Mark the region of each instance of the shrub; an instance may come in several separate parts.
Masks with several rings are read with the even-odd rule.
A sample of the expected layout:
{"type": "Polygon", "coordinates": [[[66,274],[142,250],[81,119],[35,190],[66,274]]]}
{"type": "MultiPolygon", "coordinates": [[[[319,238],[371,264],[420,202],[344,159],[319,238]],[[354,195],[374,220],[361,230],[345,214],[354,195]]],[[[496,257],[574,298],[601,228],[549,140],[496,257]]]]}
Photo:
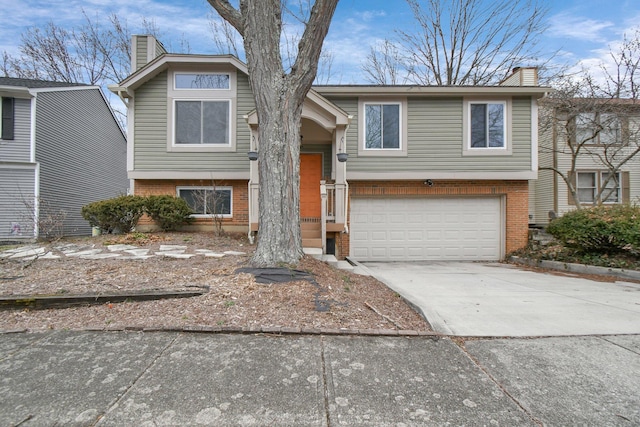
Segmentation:
{"type": "Polygon", "coordinates": [[[640,207],[633,205],[613,205],[611,206],[599,206],[571,211],[550,222],[547,231],[553,236],[567,246],[583,252],[606,254],[607,253],[627,252],[635,255],[640,254],[640,207]]]}
{"type": "Polygon", "coordinates": [[[145,203],[145,211],[163,231],[172,231],[177,229],[180,225],[194,222],[191,216],[192,211],[186,201],[180,198],[168,195],[153,195],[146,198],[145,203]]]}
{"type": "Polygon", "coordinates": [[[118,232],[127,233],[131,231],[137,224],[140,218],[144,213],[144,208],[145,198],[138,196],[128,195],[91,203],[82,207],[81,213],[84,219],[88,221],[91,226],[96,226],[106,233],[114,233],[118,232]]]}

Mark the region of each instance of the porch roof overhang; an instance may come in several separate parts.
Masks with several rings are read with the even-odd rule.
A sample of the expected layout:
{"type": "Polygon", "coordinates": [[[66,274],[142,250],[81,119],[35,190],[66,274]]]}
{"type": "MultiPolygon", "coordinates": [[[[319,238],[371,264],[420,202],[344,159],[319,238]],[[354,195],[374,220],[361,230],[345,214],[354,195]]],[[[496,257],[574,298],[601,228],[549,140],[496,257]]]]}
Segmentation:
{"type": "MultiPolygon", "coordinates": [[[[312,89],[308,93],[303,105],[302,118],[310,119],[328,131],[332,131],[339,126],[348,126],[353,117],[312,89]]],[[[258,126],[258,120],[257,111],[253,110],[248,114],[244,116],[245,119],[250,126],[258,126]]]]}

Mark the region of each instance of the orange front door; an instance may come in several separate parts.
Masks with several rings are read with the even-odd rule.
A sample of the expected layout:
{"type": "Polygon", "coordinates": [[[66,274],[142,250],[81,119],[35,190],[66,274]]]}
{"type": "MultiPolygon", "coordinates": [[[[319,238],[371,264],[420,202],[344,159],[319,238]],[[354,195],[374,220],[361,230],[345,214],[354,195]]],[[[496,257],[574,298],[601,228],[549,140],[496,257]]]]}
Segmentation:
{"type": "Polygon", "coordinates": [[[302,218],[321,218],[320,182],[322,178],[322,154],[300,154],[300,210],[302,218]]]}

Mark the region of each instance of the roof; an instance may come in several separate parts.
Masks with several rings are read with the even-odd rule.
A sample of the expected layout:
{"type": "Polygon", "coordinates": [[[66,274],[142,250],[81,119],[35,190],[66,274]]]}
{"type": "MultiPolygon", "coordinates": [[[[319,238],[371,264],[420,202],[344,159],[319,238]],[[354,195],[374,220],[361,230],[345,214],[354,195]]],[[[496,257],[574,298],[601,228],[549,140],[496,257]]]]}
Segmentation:
{"type": "Polygon", "coordinates": [[[540,98],[552,89],[548,87],[532,86],[501,86],[497,85],[489,86],[440,86],[434,85],[430,86],[416,85],[314,85],[313,89],[324,96],[351,95],[384,96],[444,96],[452,95],[456,96],[475,95],[481,96],[506,94],[515,95],[532,95],[540,98]]]}
{"type": "Polygon", "coordinates": [[[0,86],[6,86],[25,87],[30,89],[43,88],[53,88],[66,87],[87,86],[86,84],[80,83],[73,83],[50,81],[41,80],[33,79],[15,78],[9,77],[0,77],[0,86]]]}

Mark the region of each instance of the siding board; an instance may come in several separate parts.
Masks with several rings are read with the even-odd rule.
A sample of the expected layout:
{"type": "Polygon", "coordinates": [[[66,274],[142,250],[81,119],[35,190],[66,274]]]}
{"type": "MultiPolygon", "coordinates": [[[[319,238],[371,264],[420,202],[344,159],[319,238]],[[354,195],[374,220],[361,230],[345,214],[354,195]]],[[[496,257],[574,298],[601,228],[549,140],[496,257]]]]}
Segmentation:
{"type": "Polygon", "coordinates": [[[0,139],[0,162],[30,162],[30,147],[31,143],[30,139],[31,129],[31,99],[15,98],[14,135],[14,140],[4,140],[0,139]]]}
{"type": "Polygon", "coordinates": [[[34,206],[35,176],[35,164],[22,167],[6,167],[0,166],[0,207],[0,240],[8,240],[29,239],[33,238],[33,215],[31,210],[34,206]],[[12,224],[19,224],[20,228],[20,234],[12,234],[12,224]]]}

